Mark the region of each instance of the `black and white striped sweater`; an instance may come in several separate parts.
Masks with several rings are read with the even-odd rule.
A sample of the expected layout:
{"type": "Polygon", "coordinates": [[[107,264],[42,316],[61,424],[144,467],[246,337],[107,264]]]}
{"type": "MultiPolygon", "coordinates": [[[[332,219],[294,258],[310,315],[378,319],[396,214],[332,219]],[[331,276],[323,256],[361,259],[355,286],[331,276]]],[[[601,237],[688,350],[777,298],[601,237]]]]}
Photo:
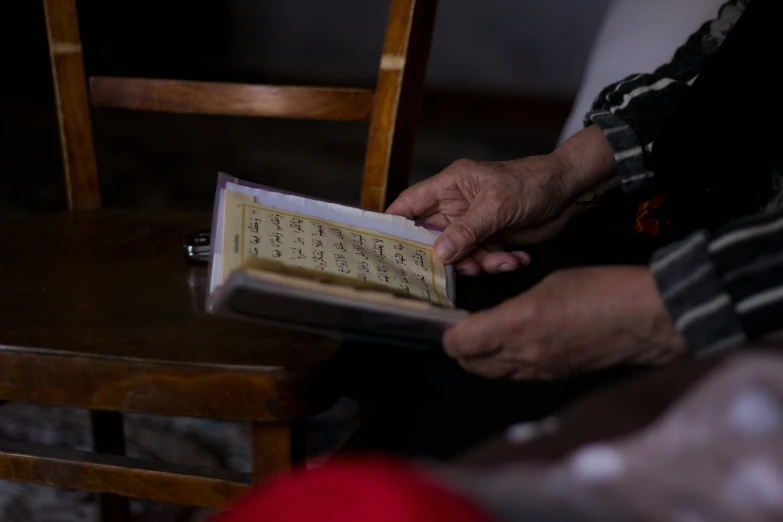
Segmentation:
{"type": "MultiPolygon", "coordinates": [[[[732,174],[728,190],[752,188],[752,216],[735,220],[714,229],[701,230],[656,252],[650,266],[664,301],[676,325],[696,353],[704,353],[783,332],[783,178],[780,167],[783,163],[783,143],[771,139],[760,148],[775,158],[772,163],[754,162],[751,158],[732,174]]],[[[708,61],[737,26],[737,33],[774,27],[783,20],[764,20],[764,14],[780,13],[779,0],[732,0],[724,5],[715,19],[707,22],[678,49],[671,61],[650,74],[633,75],[605,88],[597,98],[585,121],[585,125],[598,124],[612,147],[624,191],[629,195],[648,195],[661,189],[675,191],[680,187],[707,180],[712,173],[709,161],[688,166],[687,171],[671,177],[656,170],[655,144],[671,129],[671,120],[692,91],[700,75],[706,76],[709,71],[708,61]],[[749,29],[751,14],[754,9],[756,25],[749,29]]],[[[749,116],[742,99],[720,99],[714,111],[734,110],[740,123],[752,116],[759,120],[758,114],[749,116]]],[[[768,92],[782,118],[780,96],[775,93],[773,76],[767,75],[756,91],[748,89],[749,94],[764,97],[768,92]]],[[[762,64],[765,68],[783,63],[780,45],[775,43],[771,54],[776,60],[762,64]]],[[[781,120],[772,120],[777,129],[762,136],[780,137],[781,120]]],[[[708,144],[703,147],[705,156],[713,154],[709,149],[725,146],[721,143],[708,144]]],[[[745,60],[762,60],[761,56],[748,56],[737,62],[744,73],[745,60]]],[[[767,42],[779,39],[778,32],[773,29],[767,42]]],[[[731,35],[727,49],[741,37],[731,35]]],[[[750,76],[745,83],[751,85],[760,79],[750,76]]],[[[749,208],[746,204],[739,213],[731,216],[747,214],[749,208]]],[[[731,51],[720,49],[724,55],[731,51]]]]}

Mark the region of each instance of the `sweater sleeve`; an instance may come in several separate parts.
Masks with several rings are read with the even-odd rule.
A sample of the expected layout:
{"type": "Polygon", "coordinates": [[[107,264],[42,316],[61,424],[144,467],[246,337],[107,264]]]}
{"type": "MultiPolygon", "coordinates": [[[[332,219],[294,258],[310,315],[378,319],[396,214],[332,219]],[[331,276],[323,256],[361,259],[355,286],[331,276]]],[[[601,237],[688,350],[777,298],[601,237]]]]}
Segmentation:
{"type": "Polygon", "coordinates": [[[655,137],[661,129],[665,121],[674,111],[697,77],[705,59],[715,51],[739,18],[746,3],[742,0],[732,0],[722,6],[717,17],[703,24],[675,53],[674,58],[651,73],[632,75],[603,89],[594,102],[585,119],[585,125],[596,124],[601,128],[612,149],[623,188],[627,193],[644,189],[645,192],[657,189],[654,169],[650,159],[655,137]]]}
{"type": "Polygon", "coordinates": [[[656,252],[651,263],[651,270],[665,304],[676,326],[682,333],[695,353],[702,353],[736,345],[746,340],[763,338],[783,331],[783,208],[774,212],[764,213],[732,223],[714,234],[700,232],[656,252]]]}

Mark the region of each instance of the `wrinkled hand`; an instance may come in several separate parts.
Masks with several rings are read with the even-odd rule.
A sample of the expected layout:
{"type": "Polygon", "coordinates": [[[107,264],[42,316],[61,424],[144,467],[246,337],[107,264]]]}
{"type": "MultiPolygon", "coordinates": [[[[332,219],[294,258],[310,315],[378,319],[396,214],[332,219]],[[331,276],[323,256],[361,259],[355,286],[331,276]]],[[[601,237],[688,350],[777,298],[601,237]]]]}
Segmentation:
{"type": "Polygon", "coordinates": [[[444,334],[444,347],[466,370],[489,378],[538,379],[559,378],[623,363],[660,365],[686,352],[685,341],[674,326],[662,302],[653,279],[646,267],[626,267],[620,266],[571,269],[554,273],[527,292],[508,300],[496,307],[467,317],[444,334]]]}
{"type": "Polygon", "coordinates": [[[501,162],[478,162],[464,159],[457,161],[435,176],[409,188],[388,208],[387,212],[413,219],[426,218],[425,222],[446,228],[434,245],[435,253],[444,264],[462,260],[456,267],[459,272],[468,275],[475,275],[482,269],[490,273],[514,270],[530,261],[525,252],[504,252],[501,247],[503,242],[518,244],[537,241],[555,235],[567,222],[562,213],[567,196],[563,184],[564,165],[554,156],[548,155],[501,162]],[[483,243],[484,248],[476,248],[483,243]]]}
{"type": "Polygon", "coordinates": [[[463,159],[456,162],[438,174],[405,190],[386,212],[437,225],[445,229],[434,244],[435,255],[444,263],[457,263],[456,270],[465,275],[477,275],[482,269],[490,273],[510,271],[530,262],[526,252],[503,252],[502,243],[524,244],[542,241],[558,234],[566,225],[575,212],[574,201],[614,174],[614,162],[611,150],[599,128],[591,127],[574,136],[551,154],[498,162],[480,162],[463,159]]]}

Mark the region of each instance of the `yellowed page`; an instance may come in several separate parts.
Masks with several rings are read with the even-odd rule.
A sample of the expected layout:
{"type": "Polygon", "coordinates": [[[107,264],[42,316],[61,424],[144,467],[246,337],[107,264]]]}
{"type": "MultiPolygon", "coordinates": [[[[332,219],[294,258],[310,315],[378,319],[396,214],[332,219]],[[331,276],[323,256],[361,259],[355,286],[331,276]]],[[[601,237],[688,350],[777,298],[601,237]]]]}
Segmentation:
{"type": "Polygon", "coordinates": [[[434,305],[430,302],[400,297],[392,293],[382,292],[369,288],[347,286],[340,286],[315,280],[302,278],[280,273],[259,270],[247,265],[238,270],[253,277],[295,288],[344,297],[365,301],[389,304],[402,308],[417,311],[424,311],[440,307],[434,305]]]}
{"type": "Polygon", "coordinates": [[[223,209],[223,234],[222,257],[222,281],[225,281],[229,274],[240,266],[243,260],[242,251],[242,232],[243,225],[242,216],[244,204],[253,203],[254,199],[252,195],[226,189],[225,193],[223,209]]]}
{"type": "Polygon", "coordinates": [[[246,261],[256,258],[306,270],[318,271],[341,278],[348,285],[371,283],[373,287],[387,287],[389,291],[447,306],[454,306],[447,297],[444,265],[434,259],[431,246],[318,218],[256,204],[252,196],[227,190],[224,208],[223,278],[246,261]]]}

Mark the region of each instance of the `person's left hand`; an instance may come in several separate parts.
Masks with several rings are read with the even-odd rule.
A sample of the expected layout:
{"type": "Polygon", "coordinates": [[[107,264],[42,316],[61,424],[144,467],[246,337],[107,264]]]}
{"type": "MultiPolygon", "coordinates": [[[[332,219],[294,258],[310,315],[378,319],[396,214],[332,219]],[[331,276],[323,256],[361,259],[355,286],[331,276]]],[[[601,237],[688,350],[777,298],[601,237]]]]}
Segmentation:
{"type": "Polygon", "coordinates": [[[646,267],[619,266],[582,268],[555,272],[530,290],[504,302],[497,307],[470,315],[446,332],[443,339],[445,350],[468,371],[490,378],[537,379],[553,379],[624,363],[641,364],[661,364],[685,353],[687,349],[685,340],[676,329],[658,293],[654,280],[646,267]]]}

